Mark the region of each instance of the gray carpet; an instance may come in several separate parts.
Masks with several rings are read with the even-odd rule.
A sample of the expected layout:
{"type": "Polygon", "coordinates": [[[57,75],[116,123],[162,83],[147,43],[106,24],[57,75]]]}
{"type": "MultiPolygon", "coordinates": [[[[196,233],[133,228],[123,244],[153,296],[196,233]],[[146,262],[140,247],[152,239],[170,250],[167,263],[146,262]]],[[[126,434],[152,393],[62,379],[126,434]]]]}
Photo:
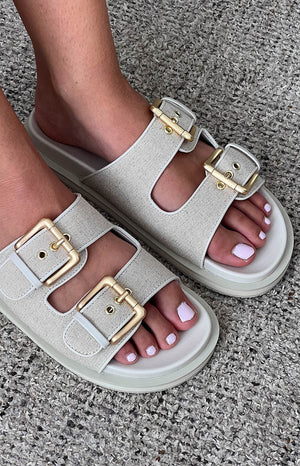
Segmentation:
{"type": "MultiPolygon", "coordinates": [[[[183,101],[197,112],[203,124],[223,143],[230,140],[245,145],[260,157],[268,185],[286,207],[295,228],[296,244],[293,259],[285,277],[274,289],[262,297],[251,299],[228,298],[209,291],[183,276],[183,281],[203,296],[216,310],[221,329],[220,339],[213,358],[200,374],[181,386],[162,393],[142,395],[130,395],[103,390],[70,374],[41,351],[1,315],[0,466],[81,465],[184,465],[285,466],[300,465],[299,444],[299,205],[298,200],[299,180],[299,35],[300,7],[297,1],[229,0],[122,1],[110,1],[111,22],[123,72],[134,86],[150,98],[162,95],[170,95],[183,101]]],[[[30,42],[10,0],[0,0],[0,83],[19,117],[24,120],[34,105],[35,68],[30,42]]]]}

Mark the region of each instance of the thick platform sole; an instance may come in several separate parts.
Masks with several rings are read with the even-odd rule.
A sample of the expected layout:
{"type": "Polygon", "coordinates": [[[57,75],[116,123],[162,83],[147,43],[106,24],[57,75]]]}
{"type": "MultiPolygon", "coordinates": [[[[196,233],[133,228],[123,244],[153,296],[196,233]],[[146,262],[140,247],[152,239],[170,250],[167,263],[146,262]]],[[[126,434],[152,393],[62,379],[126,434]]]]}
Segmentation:
{"type": "Polygon", "coordinates": [[[27,336],[50,356],[68,370],[84,379],[96,384],[104,388],[119,391],[133,393],[145,393],[165,390],[181,384],[195,375],[206,365],[213,353],[219,337],[219,325],[215,314],[205,301],[187,288],[183,287],[185,292],[198,311],[199,319],[193,328],[180,334],[180,339],[177,345],[169,351],[160,351],[155,358],[147,359],[142,358],[135,364],[130,366],[122,365],[113,360],[101,374],[91,370],[65,357],[37,335],[10,311],[6,304],[0,300],[0,311],[27,336]],[[205,337],[201,343],[201,336],[205,333],[205,337]]]}

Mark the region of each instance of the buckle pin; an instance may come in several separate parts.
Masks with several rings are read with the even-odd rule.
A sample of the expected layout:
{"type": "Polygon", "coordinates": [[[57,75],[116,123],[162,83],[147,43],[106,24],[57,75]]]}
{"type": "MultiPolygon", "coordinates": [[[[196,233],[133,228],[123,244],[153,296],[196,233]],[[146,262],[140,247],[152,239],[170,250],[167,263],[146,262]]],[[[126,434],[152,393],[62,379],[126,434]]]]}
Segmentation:
{"type": "Polygon", "coordinates": [[[73,247],[67,239],[54,224],[49,218],[43,218],[26,234],[18,240],[14,247],[16,251],[19,249],[29,240],[37,233],[41,230],[46,229],[55,237],[55,241],[50,244],[50,248],[54,251],[58,250],[61,245],[65,251],[66,251],[69,257],[68,262],[64,265],[56,272],[43,282],[46,286],[50,287],[52,285],[75,266],[80,260],[80,255],[73,247]]]}
{"type": "Polygon", "coordinates": [[[146,314],[146,310],[135,300],[131,294],[131,290],[123,288],[113,277],[109,276],[104,276],[101,281],[82,298],[76,306],[76,309],[79,313],[95,295],[107,286],[113,289],[119,296],[114,299],[118,304],[122,304],[124,301],[131,307],[135,314],[128,323],[115,334],[110,340],[110,344],[116,344],[129,332],[142,320],[143,320],[146,314]]]}
{"type": "MultiPolygon", "coordinates": [[[[212,176],[216,178],[220,184],[225,187],[225,185],[243,195],[248,194],[257,179],[259,175],[257,171],[252,175],[250,179],[245,185],[241,185],[232,179],[231,173],[229,177],[228,172],[224,174],[220,172],[214,167],[213,163],[219,158],[223,151],[223,148],[217,148],[212,154],[204,163],[204,169],[209,172],[212,176]]],[[[218,189],[223,189],[222,187],[218,189]]]]}
{"type": "Polygon", "coordinates": [[[150,107],[150,109],[155,116],[159,119],[166,125],[166,129],[168,129],[167,133],[170,134],[172,133],[172,130],[177,134],[182,137],[186,140],[192,142],[194,139],[196,128],[193,126],[190,132],[189,132],[180,126],[176,121],[177,119],[173,118],[169,118],[166,114],[162,112],[159,107],[160,106],[162,101],[161,99],[157,99],[150,107]]]}
{"type": "Polygon", "coordinates": [[[53,251],[57,251],[60,247],[65,241],[65,238],[63,238],[55,242],[52,242],[50,245],[50,246],[53,251]]]}

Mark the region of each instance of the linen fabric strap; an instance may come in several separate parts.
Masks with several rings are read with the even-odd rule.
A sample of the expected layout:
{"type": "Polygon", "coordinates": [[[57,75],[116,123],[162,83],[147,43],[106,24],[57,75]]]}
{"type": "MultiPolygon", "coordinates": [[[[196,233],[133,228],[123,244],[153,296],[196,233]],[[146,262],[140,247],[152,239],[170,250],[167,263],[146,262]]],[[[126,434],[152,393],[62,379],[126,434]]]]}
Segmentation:
{"type": "Polygon", "coordinates": [[[63,356],[96,371],[102,371],[117,352],[139,327],[140,323],[134,324],[127,334],[117,344],[111,345],[111,338],[130,321],[135,314],[132,307],[125,301],[119,304],[115,300],[117,293],[111,288],[106,286],[100,291],[79,311],[75,304],[69,311],[59,312],[49,302],[50,295],[58,288],[77,274],[84,267],[87,257],[87,246],[109,231],[114,230],[117,234],[136,248],[136,252],[114,278],[124,288],[130,288],[133,298],[142,306],[166,285],[178,278],[140,247],[140,243],[121,228],[114,226],[78,195],[75,202],[53,222],[63,232],[70,234],[72,244],[80,252],[81,260],[76,266],[50,287],[37,283],[66,261],[66,257],[62,256],[56,261],[50,260],[48,267],[39,266],[36,257],[41,247],[47,250],[49,256],[49,245],[54,237],[46,230],[42,230],[15,252],[15,241],[0,252],[0,304],[9,308],[10,314],[33,334],[35,340],[42,341],[42,347],[48,347],[50,354],[63,356]],[[107,306],[113,306],[116,311],[111,314],[105,313],[107,306]]]}
{"type": "MultiPolygon", "coordinates": [[[[52,233],[46,229],[42,229],[17,250],[13,249],[10,255],[6,261],[0,265],[0,291],[8,297],[12,299],[20,299],[41,286],[45,280],[64,265],[69,259],[68,252],[62,247],[55,251],[49,246],[56,240],[52,233]],[[44,254],[42,260],[39,255],[40,251],[44,254]]],[[[53,222],[62,233],[66,233],[70,235],[70,241],[74,249],[81,254],[81,261],[83,266],[83,251],[91,244],[111,229],[111,223],[102,216],[94,215],[94,208],[79,194],[75,201],[58,217],[53,222]]]]}
{"type": "MultiPolygon", "coordinates": [[[[101,371],[137,329],[139,325],[135,327],[118,343],[114,345],[109,344],[111,338],[134,317],[135,313],[125,301],[119,305],[114,299],[118,296],[112,288],[106,287],[95,296],[80,312],[76,311],[72,320],[68,325],[64,333],[64,340],[69,349],[78,354],[87,357],[97,355],[97,359],[99,366],[98,370],[101,371]],[[87,322],[94,327],[98,335],[91,331],[87,327],[87,322]],[[111,307],[114,311],[109,315],[106,311],[107,307],[111,307]],[[78,314],[86,319],[85,324],[78,318],[78,314]]],[[[115,278],[118,283],[125,288],[132,290],[132,296],[137,300],[139,304],[143,305],[162,288],[172,281],[176,280],[176,276],[163,266],[156,261],[152,256],[143,249],[139,248],[136,254],[125,266],[115,278]]]]}
{"type": "MultiPolygon", "coordinates": [[[[82,181],[105,197],[120,210],[167,248],[171,248],[175,253],[186,258],[197,266],[203,267],[206,251],[213,235],[230,205],[237,198],[238,192],[226,186],[223,190],[218,189],[216,179],[210,173],[206,173],[206,177],[187,202],[180,208],[173,212],[163,211],[153,200],[151,196],[153,188],[163,172],[179,150],[189,153],[194,147],[193,142],[188,142],[175,132],[166,131],[165,124],[155,115],[148,127],[132,147],[116,160],[100,170],[86,177],[82,181]],[[195,229],[195,218],[199,227],[195,229]],[[121,192],[115,188],[121,185],[121,192]]],[[[241,185],[245,184],[259,168],[257,160],[243,148],[233,144],[227,146],[215,166],[221,171],[232,170],[232,163],[238,162],[240,169],[234,173],[234,181],[241,185]]],[[[177,117],[179,125],[187,131],[190,131],[195,122],[195,115],[186,107],[172,99],[164,98],[159,108],[170,118],[177,117]]],[[[196,141],[200,138],[216,149],[216,143],[206,130],[196,130],[196,141]]],[[[263,181],[259,178],[249,194],[243,197],[244,200],[251,195],[262,185],[263,181]]]]}

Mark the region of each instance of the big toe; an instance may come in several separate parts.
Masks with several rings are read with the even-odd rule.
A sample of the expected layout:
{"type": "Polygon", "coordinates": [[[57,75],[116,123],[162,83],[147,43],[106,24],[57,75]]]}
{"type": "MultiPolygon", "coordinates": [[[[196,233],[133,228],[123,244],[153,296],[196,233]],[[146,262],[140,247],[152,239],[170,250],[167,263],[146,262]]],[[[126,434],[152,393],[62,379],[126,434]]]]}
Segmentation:
{"type": "Polygon", "coordinates": [[[182,331],[187,330],[193,326],[197,322],[198,316],[196,309],[185,294],[177,281],[173,281],[156,294],[154,298],[155,305],[163,317],[174,326],[177,330],[182,331]]]}
{"type": "Polygon", "coordinates": [[[256,248],[245,236],[238,232],[230,230],[222,225],[220,225],[212,239],[207,251],[208,256],[212,259],[223,264],[237,267],[241,267],[249,264],[254,260],[256,252],[256,248]]]}

